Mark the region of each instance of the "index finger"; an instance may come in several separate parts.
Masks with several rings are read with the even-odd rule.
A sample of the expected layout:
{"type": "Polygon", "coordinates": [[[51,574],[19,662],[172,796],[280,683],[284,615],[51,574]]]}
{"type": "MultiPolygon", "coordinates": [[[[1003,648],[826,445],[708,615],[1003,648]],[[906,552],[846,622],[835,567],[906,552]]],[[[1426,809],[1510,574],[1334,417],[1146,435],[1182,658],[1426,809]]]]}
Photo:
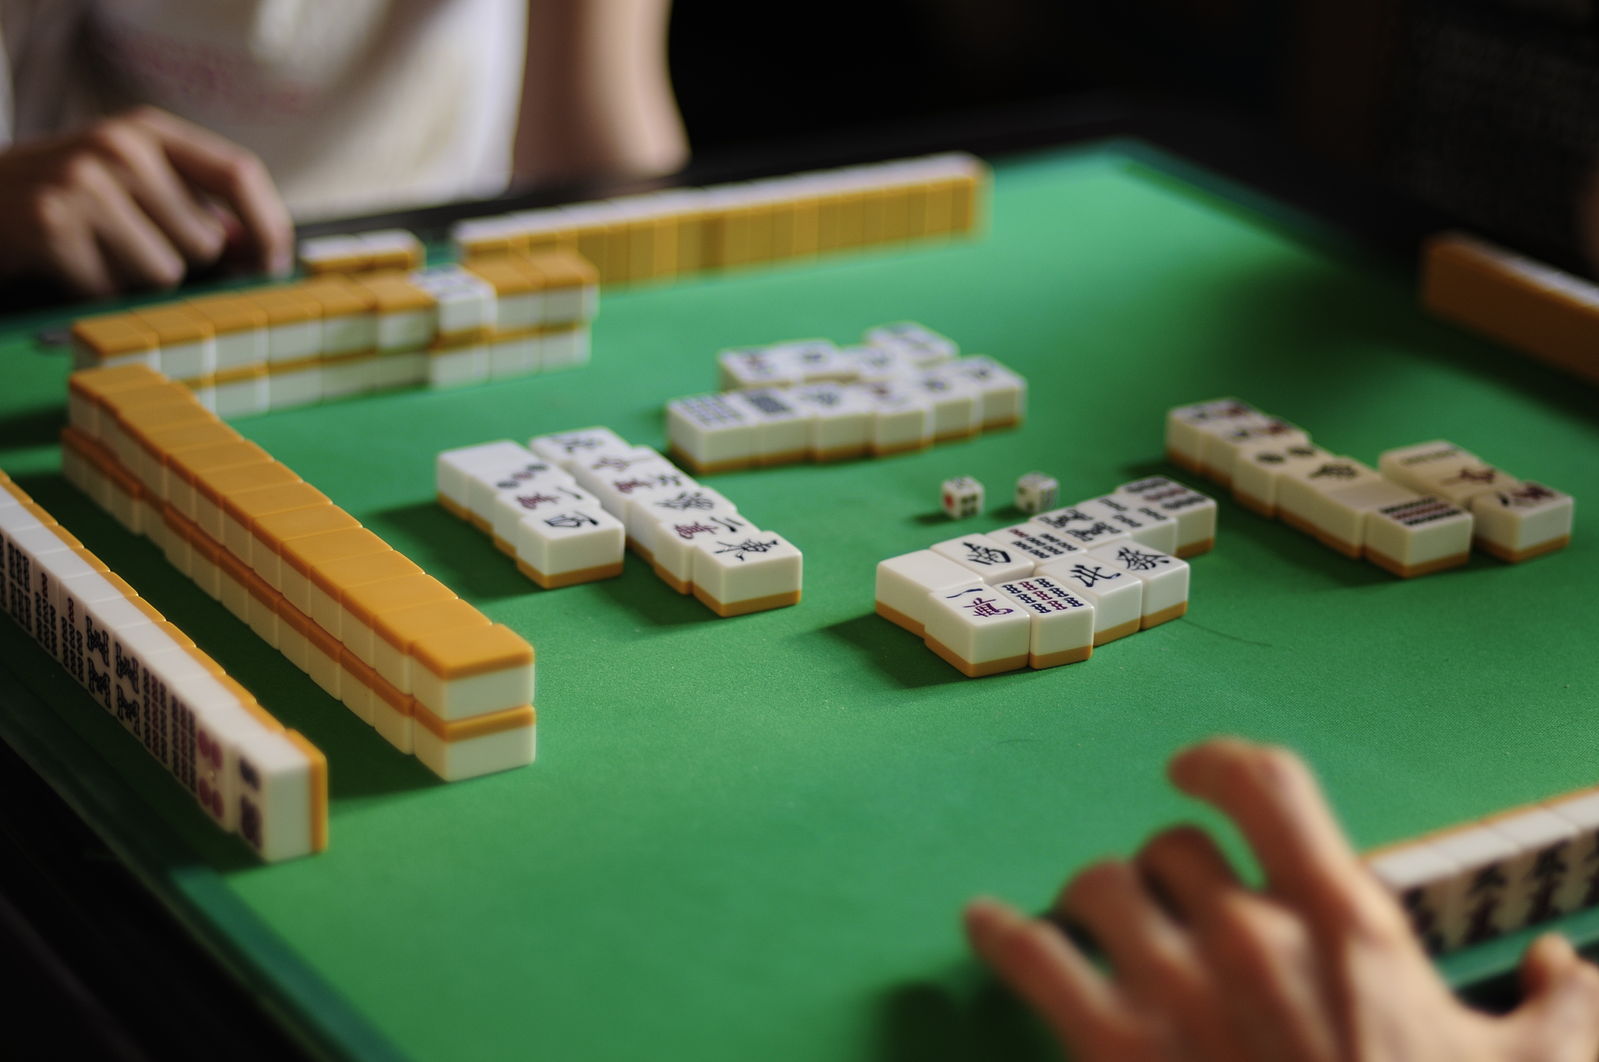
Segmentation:
{"type": "Polygon", "coordinates": [[[256,265],[263,270],[281,276],[292,268],[293,223],[267,171],[256,156],[238,145],[202,127],[161,110],[148,107],[136,113],[132,119],[154,132],[174,169],[197,188],[221,199],[238,217],[256,251],[256,265]]]}
{"type": "Polygon", "coordinates": [[[1239,827],[1265,872],[1271,891],[1285,898],[1326,914],[1333,907],[1340,916],[1356,905],[1347,901],[1363,898],[1368,878],[1308,768],[1288,750],[1232,739],[1214,739],[1181,752],[1170,761],[1169,777],[1179,789],[1218,808],[1239,827]]]}

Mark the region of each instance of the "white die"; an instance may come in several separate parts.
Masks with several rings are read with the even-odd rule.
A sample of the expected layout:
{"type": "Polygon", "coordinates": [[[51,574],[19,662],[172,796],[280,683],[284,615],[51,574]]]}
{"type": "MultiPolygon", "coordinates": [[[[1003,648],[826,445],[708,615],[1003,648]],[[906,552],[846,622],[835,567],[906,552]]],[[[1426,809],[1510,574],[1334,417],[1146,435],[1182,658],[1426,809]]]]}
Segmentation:
{"type": "Polygon", "coordinates": [[[1059,484],[1057,479],[1040,472],[1030,472],[1021,476],[1017,481],[1015,493],[1015,505],[1021,512],[1031,515],[1056,507],[1059,493],[1059,484]]]}
{"type": "Polygon", "coordinates": [[[979,481],[971,477],[962,476],[943,481],[941,492],[941,507],[946,514],[952,518],[961,518],[975,515],[982,511],[984,500],[984,487],[979,481]]]}

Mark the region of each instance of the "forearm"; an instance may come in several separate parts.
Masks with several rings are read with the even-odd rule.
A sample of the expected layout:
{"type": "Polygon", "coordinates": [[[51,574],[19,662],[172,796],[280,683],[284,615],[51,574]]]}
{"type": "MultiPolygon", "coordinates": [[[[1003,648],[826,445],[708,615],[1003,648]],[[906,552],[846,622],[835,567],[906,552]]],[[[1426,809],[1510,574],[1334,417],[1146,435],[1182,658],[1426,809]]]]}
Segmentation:
{"type": "Polygon", "coordinates": [[[601,175],[634,175],[669,172],[683,165],[689,150],[670,82],[666,46],[670,0],[555,0],[529,4],[525,69],[513,165],[516,178],[546,180],[601,175]]]}

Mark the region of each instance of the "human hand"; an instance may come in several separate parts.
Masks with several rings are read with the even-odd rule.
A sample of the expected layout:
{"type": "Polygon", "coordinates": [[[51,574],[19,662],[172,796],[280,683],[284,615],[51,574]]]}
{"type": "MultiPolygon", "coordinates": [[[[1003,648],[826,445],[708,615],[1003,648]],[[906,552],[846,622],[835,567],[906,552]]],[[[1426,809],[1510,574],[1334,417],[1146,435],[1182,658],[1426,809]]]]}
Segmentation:
{"type": "Polygon", "coordinates": [[[265,168],[253,154],[207,130],[155,108],[140,107],[72,134],[16,145],[0,153],[0,278],[42,276],[61,282],[81,296],[102,296],[126,289],[174,287],[191,268],[210,266],[229,256],[247,267],[282,275],[292,267],[293,225],[265,168]]]}
{"type": "Polygon", "coordinates": [[[1103,949],[1113,973],[1102,974],[1057,928],[990,899],[973,900],[965,915],[974,950],[1041,1016],[1074,1058],[1129,1060],[1182,1059],[1340,1059],[1397,1060],[1542,1059],[1592,1061],[1599,1056],[1599,969],[1580,959],[1562,937],[1546,934],[1530,947],[1521,970],[1524,1001],[1513,1013],[1497,1018],[1470,1010],[1452,996],[1417,942],[1402,911],[1352,851],[1308,769],[1290,752],[1229,739],[1208,741],[1174,756],[1168,774],[1178,789],[1216,806],[1239,826],[1266,875],[1260,891],[1242,885],[1211,838],[1193,826],[1176,827],[1152,838],[1131,862],[1107,861],[1083,870],[1063,889],[1054,913],[1085,929],[1103,949]]]}

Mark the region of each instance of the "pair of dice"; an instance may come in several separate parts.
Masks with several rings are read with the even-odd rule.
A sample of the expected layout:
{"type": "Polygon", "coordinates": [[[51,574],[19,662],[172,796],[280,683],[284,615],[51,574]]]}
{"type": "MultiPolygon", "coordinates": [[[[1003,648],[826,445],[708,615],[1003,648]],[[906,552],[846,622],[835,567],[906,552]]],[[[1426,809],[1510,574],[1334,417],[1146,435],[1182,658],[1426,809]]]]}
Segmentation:
{"type": "MultiPolygon", "coordinates": [[[[1032,515],[1057,506],[1060,485],[1055,478],[1040,472],[1029,472],[1018,478],[1014,498],[1015,507],[1026,514],[1032,515]]],[[[978,514],[983,509],[985,490],[983,484],[975,478],[964,476],[943,481],[941,492],[941,508],[950,518],[960,518],[978,514]]]]}

